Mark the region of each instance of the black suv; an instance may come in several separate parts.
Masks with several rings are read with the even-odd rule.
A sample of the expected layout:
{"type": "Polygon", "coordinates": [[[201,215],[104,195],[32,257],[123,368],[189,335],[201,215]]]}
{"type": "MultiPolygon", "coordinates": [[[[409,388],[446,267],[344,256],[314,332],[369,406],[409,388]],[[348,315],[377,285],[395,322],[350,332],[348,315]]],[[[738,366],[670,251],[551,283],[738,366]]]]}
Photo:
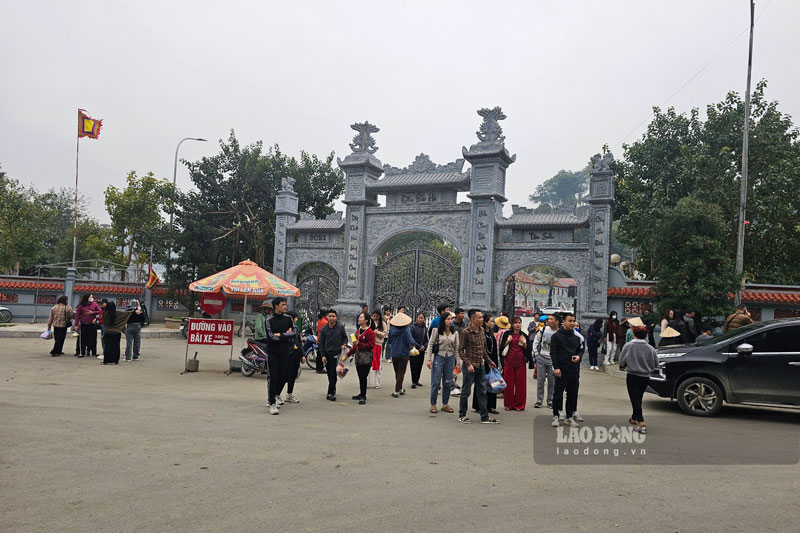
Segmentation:
{"type": "Polygon", "coordinates": [[[730,403],[766,403],[788,405],[800,405],[800,317],[760,322],[736,329],[696,344],[658,348],[659,366],[651,376],[648,391],[666,398],[676,398],[682,410],[689,415],[710,417],[718,414],[724,401],[730,403]]]}

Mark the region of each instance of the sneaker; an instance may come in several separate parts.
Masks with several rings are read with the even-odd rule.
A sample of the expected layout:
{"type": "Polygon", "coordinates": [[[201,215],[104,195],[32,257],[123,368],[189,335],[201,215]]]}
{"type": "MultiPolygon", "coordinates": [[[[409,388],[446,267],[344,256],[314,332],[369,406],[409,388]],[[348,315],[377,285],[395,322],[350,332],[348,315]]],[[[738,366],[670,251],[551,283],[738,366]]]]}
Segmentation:
{"type": "Polygon", "coordinates": [[[132,361],[139,361],[139,357],[133,357],[132,361]]]}
{"type": "Polygon", "coordinates": [[[365,405],[366,403],[366,397],[361,397],[358,402],[360,406],[361,405],[365,405]]]}
{"type": "Polygon", "coordinates": [[[481,420],[480,424],[499,424],[499,422],[497,419],[493,418],[489,418],[485,420],[481,420]]]}
{"type": "Polygon", "coordinates": [[[547,408],[552,409],[553,405],[551,402],[548,402],[547,404],[547,408]]]}
{"type": "Polygon", "coordinates": [[[99,355],[95,357],[98,359],[103,359],[104,357],[104,355],[99,355]]]}
{"type": "Polygon", "coordinates": [[[269,414],[272,415],[277,415],[279,414],[279,410],[277,405],[275,404],[271,404],[269,407],[269,414]]]}
{"type": "Polygon", "coordinates": [[[123,359],[123,362],[129,362],[132,360],[130,359],[127,358],[123,359]]]}
{"type": "Polygon", "coordinates": [[[416,389],[417,387],[418,386],[414,383],[412,383],[411,387],[412,389],[416,389]]]}
{"type": "Polygon", "coordinates": [[[468,424],[472,423],[471,419],[465,416],[462,416],[458,418],[458,421],[461,423],[468,424]]]}
{"type": "Polygon", "coordinates": [[[291,395],[287,395],[285,402],[288,403],[300,403],[300,400],[298,399],[294,396],[290,394],[291,395]]]}
{"type": "Polygon", "coordinates": [[[451,396],[460,396],[461,392],[460,388],[456,388],[451,391],[451,396]]]}
{"type": "Polygon", "coordinates": [[[584,422],[584,418],[576,411],[575,413],[574,411],[572,418],[577,422],[582,423],[584,422]]]}
{"type": "Polygon", "coordinates": [[[646,426],[642,426],[640,427],[634,428],[634,432],[635,431],[641,434],[646,434],[646,426]]]}
{"type": "Polygon", "coordinates": [[[534,408],[541,408],[542,406],[542,402],[537,402],[534,404],[534,408]]]}
{"type": "Polygon", "coordinates": [[[417,382],[418,383],[414,383],[413,386],[420,388],[424,387],[423,386],[421,383],[417,382]]]}
{"type": "Polygon", "coordinates": [[[551,425],[553,427],[558,427],[560,424],[560,420],[558,416],[554,416],[551,425]]]}
{"type": "Polygon", "coordinates": [[[352,396],[352,400],[360,400],[362,398],[360,394],[359,394],[352,396]]]}
{"type": "Polygon", "coordinates": [[[406,391],[404,388],[399,391],[400,396],[401,395],[403,395],[407,392],[406,391]]]}
{"type": "Polygon", "coordinates": [[[454,411],[453,408],[448,405],[443,405],[441,409],[442,412],[451,413],[455,412],[454,411]]]}
{"type": "Polygon", "coordinates": [[[438,411],[436,405],[431,405],[429,411],[431,413],[437,413],[438,411]]]}
{"type": "Polygon", "coordinates": [[[374,388],[376,389],[380,389],[380,384],[376,384],[374,388]]]}
{"type": "Polygon", "coordinates": [[[78,354],[77,356],[78,358],[82,358],[85,356],[82,354],[78,354]]]}
{"type": "Polygon", "coordinates": [[[399,398],[399,394],[396,392],[394,392],[390,395],[394,398],[399,398]]]}
{"type": "Polygon", "coordinates": [[[281,397],[282,396],[276,396],[276,403],[279,407],[280,406],[284,405],[285,402],[284,401],[281,397]]]}
{"type": "Polygon", "coordinates": [[[578,422],[572,418],[570,418],[564,421],[564,425],[569,425],[570,428],[578,428],[579,426],[578,422]]]}

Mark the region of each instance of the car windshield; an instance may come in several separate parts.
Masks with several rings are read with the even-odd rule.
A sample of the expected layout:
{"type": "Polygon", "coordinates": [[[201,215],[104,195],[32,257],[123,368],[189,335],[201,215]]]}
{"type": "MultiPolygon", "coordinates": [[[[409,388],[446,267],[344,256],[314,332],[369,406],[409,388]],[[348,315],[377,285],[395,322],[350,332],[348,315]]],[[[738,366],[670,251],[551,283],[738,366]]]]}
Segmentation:
{"type": "Polygon", "coordinates": [[[710,346],[727,340],[733,337],[756,329],[764,325],[760,323],[752,323],[752,324],[731,330],[720,335],[712,337],[703,341],[693,344],[696,346],[710,346]]]}

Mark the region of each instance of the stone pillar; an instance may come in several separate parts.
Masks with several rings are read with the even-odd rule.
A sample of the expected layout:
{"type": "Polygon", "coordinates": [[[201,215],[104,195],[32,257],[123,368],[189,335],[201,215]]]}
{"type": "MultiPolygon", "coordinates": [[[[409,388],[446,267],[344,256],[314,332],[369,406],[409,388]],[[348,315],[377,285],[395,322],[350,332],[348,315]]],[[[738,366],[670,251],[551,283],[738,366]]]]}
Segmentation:
{"type": "Polygon", "coordinates": [[[471,146],[469,150],[462,148],[463,157],[472,164],[471,177],[471,190],[468,196],[472,201],[469,247],[464,285],[466,294],[462,295],[462,306],[469,308],[473,307],[485,310],[491,309],[493,297],[494,246],[498,239],[496,224],[496,220],[502,217],[502,205],[505,201],[505,175],[507,167],[516,160],[516,156],[511,156],[504,146],[504,137],[498,121],[506,118],[499,106],[492,109],[481,109],[477,113],[484,118],[477,135],[480,142],[471,146]]]}
{"type": "Polygon", "coordinates": [[[366,208],[378,205],[376,194],[370,193],[367,189],[370,184],[377,182],[383,171],[382,163],[373,155],[378,149],[371,134],[380,131],[377,127],[367,122],[350,125],[357,133],[350,145],[353,152],[342,160],[337,158],[338,165],[345,174],[345,194],[343,202],[346,206],[345,221],[345,248],[344,275],[340,278],[339,297],[337,304],[337,312],[344,317],[346,326],[352,324],[363,302],[371,303],[373,299],[367,288],[374,285],[366,280],[369,270],[366,246],[366,208]]]}
{"type": "Polygon", "coordinates": [[[69,305],[74,309],[78,303],[75,299],[74,288],[77,275],[77,271],[75,268],[69,267],[66,272],[65,282],[64,287],[64,294],[68,297],[69,301],[69,305]]]}
{"type": "Polygon", "coordinates": [[[274,253],[272,273],[280,278],[285,280],[288,274],[286,271],[286,240],[287,226],[296,221],[299,212],[298,205],[298,196],[294,191],[294,179],[286,177],[282,179],[282,183],[281,190],[277,193],[275,211],[276,219],[274,253]]]}
{"type": "Polygon", "coordinates": [[[607,297],[610,239],[612,216],[612,207],[614,196],[614,185],[610,165],[613,161],[613,156],[610,152],[601,157],[599,153],[592,158],[593,169],[590,181],[589,201],[590,207],[590,234],[589,238],[590,254],[590,268],[588,294],[588,301],[585,307],[587,311],[584,316],[588,318],[606,317],[608,312],[607,297]]]}

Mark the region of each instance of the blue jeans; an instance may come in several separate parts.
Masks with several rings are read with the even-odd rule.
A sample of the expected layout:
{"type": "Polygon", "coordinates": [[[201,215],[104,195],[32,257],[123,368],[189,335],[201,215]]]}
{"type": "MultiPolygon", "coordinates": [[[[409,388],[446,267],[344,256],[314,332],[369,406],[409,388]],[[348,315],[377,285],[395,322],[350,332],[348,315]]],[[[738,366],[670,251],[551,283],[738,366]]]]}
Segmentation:
{"type": "Polygon", "coordinates": [[[477,397],[481,421],[487,420],[489,418],[488,414],[486,394],[486,383],[484,366],[474,366],[474,372],[468,372],[469,365],[462,362],[462,370],[463,382],[461,390],[459,413],[459,417],[466,416],[469,403],[468,401],[474,382],[475,386],[475,393],[477,397]]]}
{"type": "Polygon", "coordinates": [[[131,360],[131,355],[133,355],[133,359],[138,359],[140,355],[141,335],[141,324],[138,323],[134,324],[127,324],[126,329],[126,344],[125,357],[127,360],[131,360]]]}
{"type": "Polygon", "coordinates": [[[455,356],[434,355],[432,363],[430,405],[436,405],[440,386],[442,391],[442,404],[447,406],[450,396],[453,372],[455,364],[455,356]]]}

